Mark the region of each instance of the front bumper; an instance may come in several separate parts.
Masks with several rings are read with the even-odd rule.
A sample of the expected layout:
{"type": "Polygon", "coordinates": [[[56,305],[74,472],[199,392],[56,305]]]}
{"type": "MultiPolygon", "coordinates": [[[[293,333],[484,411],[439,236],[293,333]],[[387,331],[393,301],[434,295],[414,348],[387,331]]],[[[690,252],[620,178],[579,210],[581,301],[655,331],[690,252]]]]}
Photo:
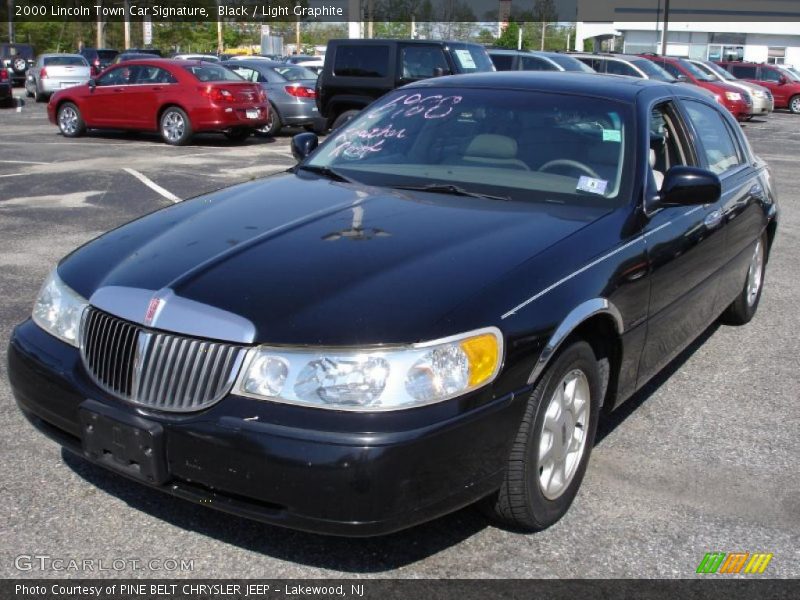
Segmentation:
{"type": "Polygon", "coordinates": [[[499,487],[510,447],[523,413],[527,390],[482,402],[476,397],[467,410],[445,416],[445,407],[365,415],[281,405],[230,395],[204,412],[175,415],[143,410],[107,395],[92,384],[84,370],[77,350],[46,334],[29,320],[15,328],[8,351],[9,376],[17,403],[30,422],[58,443],[94,462],[131,477],[125,469],[90,456],[82,443],[79,407],[100,403],[105,413],[120,421],[141,420],[162,429],[166,474],[158,483],[136,480],[171,494],[223,511],[277,525],[326,534],[356,536],[381,535],[421,523],[475,502],[499,487]]]}

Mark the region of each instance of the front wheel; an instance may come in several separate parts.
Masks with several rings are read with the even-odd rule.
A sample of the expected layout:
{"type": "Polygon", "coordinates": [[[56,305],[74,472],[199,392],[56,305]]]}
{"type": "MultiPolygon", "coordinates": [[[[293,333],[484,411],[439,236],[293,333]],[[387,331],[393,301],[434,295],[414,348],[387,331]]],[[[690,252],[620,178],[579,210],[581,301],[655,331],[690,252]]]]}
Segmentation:
{"type": "Polygon", "coordinates": [[[169,144],[178,146],[187,144],[191,138],[192,134],[191,124],[186,113],[181,109],[177,107],[168,107],[162,114],[160,120],[160,132],[165,142],[169,144]]]}
{"type": "Polygon", "coordinates": [[[84,134],[86,130],[85,123],[82,118],[79,110],[77,106],[70,102],[66,102],[59,107],[57,114],[57,122],[60,130],[64,136],[69,138],[78,137],[84,134]]]}
{"type": "Polygon", "coordinates": [[[348,110],[337,116],[333,123],[330,130],[335,130],[348,122],[354,118],[360,111],[356,110],[348,110]]]}
{"type": "Polygon", "coordinates": [[[792,113],[796,114],[800,113],[800,94],[799,94],[792,97],[789,102],[789,109],[792,113]]]}
{"type": "Polygon", "coordinates": [[[507,462],[505,476],[500,490],[483,501],[483,508],[491,517],[504,524],[521,530],[534,531],[549,527],[564,516],[576,495],[585,473],[594,440],[602,394],[602,380],[597,360],[591,346],[583,341],[576,341],[563,350],[545,371],[530,396],[523,419],[507,462]]]}
{"type": "Polygon", "coordinates": [[[758,241],[752,254],[743,288],[735,300],[727,308],[722,316],[722,322],[731,325],[744,325],[752,319],[756,312],[760,301],[765,272],[766,260],[766,236],[762,235],[758,241]]]}

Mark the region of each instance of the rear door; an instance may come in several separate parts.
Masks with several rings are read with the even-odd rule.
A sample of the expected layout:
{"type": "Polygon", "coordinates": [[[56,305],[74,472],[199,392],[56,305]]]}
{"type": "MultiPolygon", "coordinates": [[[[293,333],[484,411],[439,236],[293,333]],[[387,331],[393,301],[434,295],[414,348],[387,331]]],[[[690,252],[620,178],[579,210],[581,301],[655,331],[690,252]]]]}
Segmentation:
{"type": "Polygon", "coordinates": [[[177,84],[177,80],[165,69],[152,65],[138,65],[133,68],[134,83],[125,99],[125,118],[139,128],[150,130],[157,130],[158,112],[163,103],[164,98],[170,93],[173,87],[177,84]]]}

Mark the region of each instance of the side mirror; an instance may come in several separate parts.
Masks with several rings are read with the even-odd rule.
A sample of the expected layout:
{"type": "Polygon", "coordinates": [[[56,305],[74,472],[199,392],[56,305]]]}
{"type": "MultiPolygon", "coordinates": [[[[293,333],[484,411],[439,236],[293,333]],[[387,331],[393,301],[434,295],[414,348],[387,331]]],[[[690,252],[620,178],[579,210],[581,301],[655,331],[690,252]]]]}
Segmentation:
{"type": "Polygon", "coordinates": [[[319,143],[318,135],[310,132],[305,132],[293,135],[291,142],[291,149],[293,157],[299,162],[303,160],[316,149],[319,143]]]}
{"type": "Polygon", "coordinates": [[[781,75],[779,79],[779,84],[781,85],[785,85],[787,82],[788,84],[788,79],[785,75],[781,75]]]}
{"type": "Polygon", "coordinates": [[[89,79],[87,83],[88,87],[92,90],[94,90],[97,84],[96,83],[95,79],[91,78],[93,79],[89,79]]]}
{"type": "Polygon", "coordinates": [[[682,74],[678,74],[676,77],[678,81],[685,82],[689,81],[689,79],[686,75],[682,74]]]}
{"type": "Polygon", "coordinates": [[[658,204],[662,206],[689,206],[709,204],[718,201],[721,195],[721,184],[718,176],[710,171],[696,167],[682,166],[674,166],[667,171],[661,189],[658,204]]]}
{"type": "Polygon", "coordinates": [[[440,77],[444,75],[444,69],[441,67],[435,67],[433,70],[433,74],[432,72],[433,77],[440,77]]]}

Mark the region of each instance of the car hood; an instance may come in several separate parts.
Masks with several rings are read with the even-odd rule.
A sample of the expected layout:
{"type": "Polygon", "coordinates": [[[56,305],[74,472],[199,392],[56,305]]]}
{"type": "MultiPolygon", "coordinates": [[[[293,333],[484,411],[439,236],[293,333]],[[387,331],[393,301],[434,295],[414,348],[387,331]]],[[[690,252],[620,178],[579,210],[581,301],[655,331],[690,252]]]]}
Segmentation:
{"type": "MultiPolygon", "coordinates": [[[[159,328],[204,337],[261,343],[334,345],[413,342],[428,339],[438,321],[512,269],[606,214],[608,209],[489,200],[396,190],[333,182],[313,175],[288,173],[233,187],[176,205],[119,228],[78,249],[61,263],[58,271],[65,282],[97,306],[118,316],[159,328]],[[162,300],[154,318],[151,301],[156,295],[162,300]]],[[[502,289],[497,293],[513,295],[516,290],[502,289]]],[[[472,328],[497,323],[473,323],[472,328]]]]}

